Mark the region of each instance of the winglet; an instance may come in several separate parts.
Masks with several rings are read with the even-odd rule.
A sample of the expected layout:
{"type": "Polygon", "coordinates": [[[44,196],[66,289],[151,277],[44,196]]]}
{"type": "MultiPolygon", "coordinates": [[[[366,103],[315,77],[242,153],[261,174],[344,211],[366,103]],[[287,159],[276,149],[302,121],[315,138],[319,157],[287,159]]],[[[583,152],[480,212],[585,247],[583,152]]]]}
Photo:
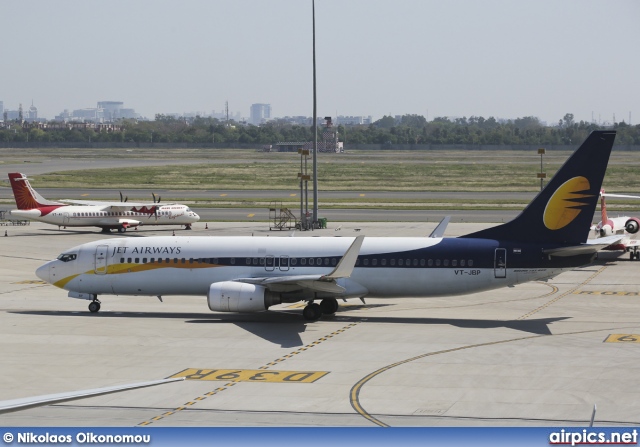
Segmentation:
{"type": "Polygon", "coordinates": [[[438,238],[443,237],[445,231],[451,218],[451,216],[445,216],[442,220],[436,227],[429,236],[429,238],[438,238]]]}
{"type": "Polygon", "coordinates": [[[350,277],[356,263],[365,235],[357,236],[334,270],[329,274],[322,277],[321,280],[331,280],[341,278],[346,278],[350,277]]]}

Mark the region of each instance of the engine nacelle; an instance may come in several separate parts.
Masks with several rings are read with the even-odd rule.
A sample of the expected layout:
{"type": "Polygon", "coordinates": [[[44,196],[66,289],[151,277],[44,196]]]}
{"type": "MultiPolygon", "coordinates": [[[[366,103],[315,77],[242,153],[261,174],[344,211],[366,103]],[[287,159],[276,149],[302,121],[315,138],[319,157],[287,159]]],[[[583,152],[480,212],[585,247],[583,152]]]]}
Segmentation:
{"type": "Polygon", "coordinates": [[[640,219],[636,218],[631,218],[625,222],[625,230],[629,233],[633,234],[637,233],[640,229],[640,219]]]}
{"type": "Polygon", "coordinates": [[[609,236],[613,235],[613,229],[611,225],[607,224],[606,224],[602,226],[600,230],[600,236],[602,237],[609,236]]]}
{"type": "Polygon", "coordinates": [[[264,287],[257,285],[230,281],[211,283],[207,296],[208,305],[211,311],[228,312],[258,312],[267,310],[270,306],[281,303],[280,295],[269,291],[264,287]]]}

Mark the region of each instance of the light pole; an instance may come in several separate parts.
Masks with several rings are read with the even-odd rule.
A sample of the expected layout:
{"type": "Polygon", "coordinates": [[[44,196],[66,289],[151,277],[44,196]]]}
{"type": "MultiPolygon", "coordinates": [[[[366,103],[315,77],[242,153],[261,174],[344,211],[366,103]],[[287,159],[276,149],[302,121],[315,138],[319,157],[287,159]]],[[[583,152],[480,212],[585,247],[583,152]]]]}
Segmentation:
{"type": "Polygon", "coordinates": [[[538,174],[538,178],[540,178],[540,189],[542,192],[543,188],[543,182],[546,177],[546,173],[543,172],[543,155],[545,155],[546,151],[543,147],[538,149],[538,154],[539,154],[541,158],[540,167],[540,173],[538,174]]]}
{"type": "Polygon", "coordinates": [[[318,221],[318,190],[317,167],[317,107],[316,84],[316,56],[315,33],[315,0],[312,0],[313,40],[313,174],[313,203],[312,228],[315,228],[316,224],[318,221]]]}

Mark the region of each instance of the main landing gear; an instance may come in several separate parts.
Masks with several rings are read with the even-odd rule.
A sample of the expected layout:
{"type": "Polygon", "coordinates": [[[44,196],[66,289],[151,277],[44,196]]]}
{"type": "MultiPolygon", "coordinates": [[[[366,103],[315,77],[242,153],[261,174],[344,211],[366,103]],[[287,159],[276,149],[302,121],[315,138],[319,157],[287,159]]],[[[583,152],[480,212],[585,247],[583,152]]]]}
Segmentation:
{"type": "Polygon", "coordinates": [[[92,313],[96,313],[99,311],[101,306],[101,303],[96,297],[88,306],[89,311],[92,313]]]}
{"type": "Polygon", "coordinates": [[[308,305],[304,308],[303,313],[303,317],[308,321],[315,321],[321,318],[323,314],[330,315],[334,314],[338,310],[339,306],[336,299],[324,299],[318,304],[310,301],[308,305]]]}

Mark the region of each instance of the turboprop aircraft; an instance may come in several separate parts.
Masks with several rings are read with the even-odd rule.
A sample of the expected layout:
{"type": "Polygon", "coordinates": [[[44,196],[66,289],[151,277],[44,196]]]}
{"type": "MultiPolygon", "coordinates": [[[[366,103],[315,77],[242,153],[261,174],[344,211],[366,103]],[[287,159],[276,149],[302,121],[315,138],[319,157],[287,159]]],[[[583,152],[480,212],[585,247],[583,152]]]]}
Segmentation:
{"type": "Polygon", "coordinates": [[[640,241],[636,235],[640,229],[640,218],[627,216],[609,217],[607,211],[605,197],[629,198],[640,199],[639,196],[615,194],[605,193],[604,189],[600,191],[601,201],[601,221],[591,227],[595,231],[598,236],[604,237],[614,235],[622,235],[621,241],[603,248],[603,250],[612,251],[625,251],[630,253],[630,260],[640,260],[640,241]]]}
{"type": "Polygon", "coordinates": [[[275,304],[307,301],[302,315],[308,320],[316,320],[324,314],[334,314],[338,308],[338,299],[355,298],[431,297],[468,294],[550,277],[593,261],[598,250],[619,240],[618,235],[600,239],[598,244],[586,242],[615,135],[615,131],[594,131],[560,169],[547,185],[515,219],[505,224],[456,238],[434,237],[355,237],[155,237],[100,240],[71,248],[37,269],[37,277],[67,291],[69,297],[90,300],[89,310],[96,313],[100,308],[99,296],[104,294],[157,296],[174,295],[206,295],[209,309],[220,312],[262,312],[275,304]]]}
{"type": "Polygon", "coordinates": [[[102,228],[102,232],[110,232],[113,228],[123,233],[128,228],[143,225],[184,225],[186,229],[191,229],[191,224],[199,220],[199,216],[184,205],[173,203],[161,204],[157,202],[147,203],[87,201],[83,200],[66,200],[62,202],[48,201],[32,188],[26,176],[20,173],[9,173],[8,175],[18,209],[9,211],[12,217],[16,217],[35,220],[55,225],[69,227],[79,227],[94,226],[102,228]]]}

